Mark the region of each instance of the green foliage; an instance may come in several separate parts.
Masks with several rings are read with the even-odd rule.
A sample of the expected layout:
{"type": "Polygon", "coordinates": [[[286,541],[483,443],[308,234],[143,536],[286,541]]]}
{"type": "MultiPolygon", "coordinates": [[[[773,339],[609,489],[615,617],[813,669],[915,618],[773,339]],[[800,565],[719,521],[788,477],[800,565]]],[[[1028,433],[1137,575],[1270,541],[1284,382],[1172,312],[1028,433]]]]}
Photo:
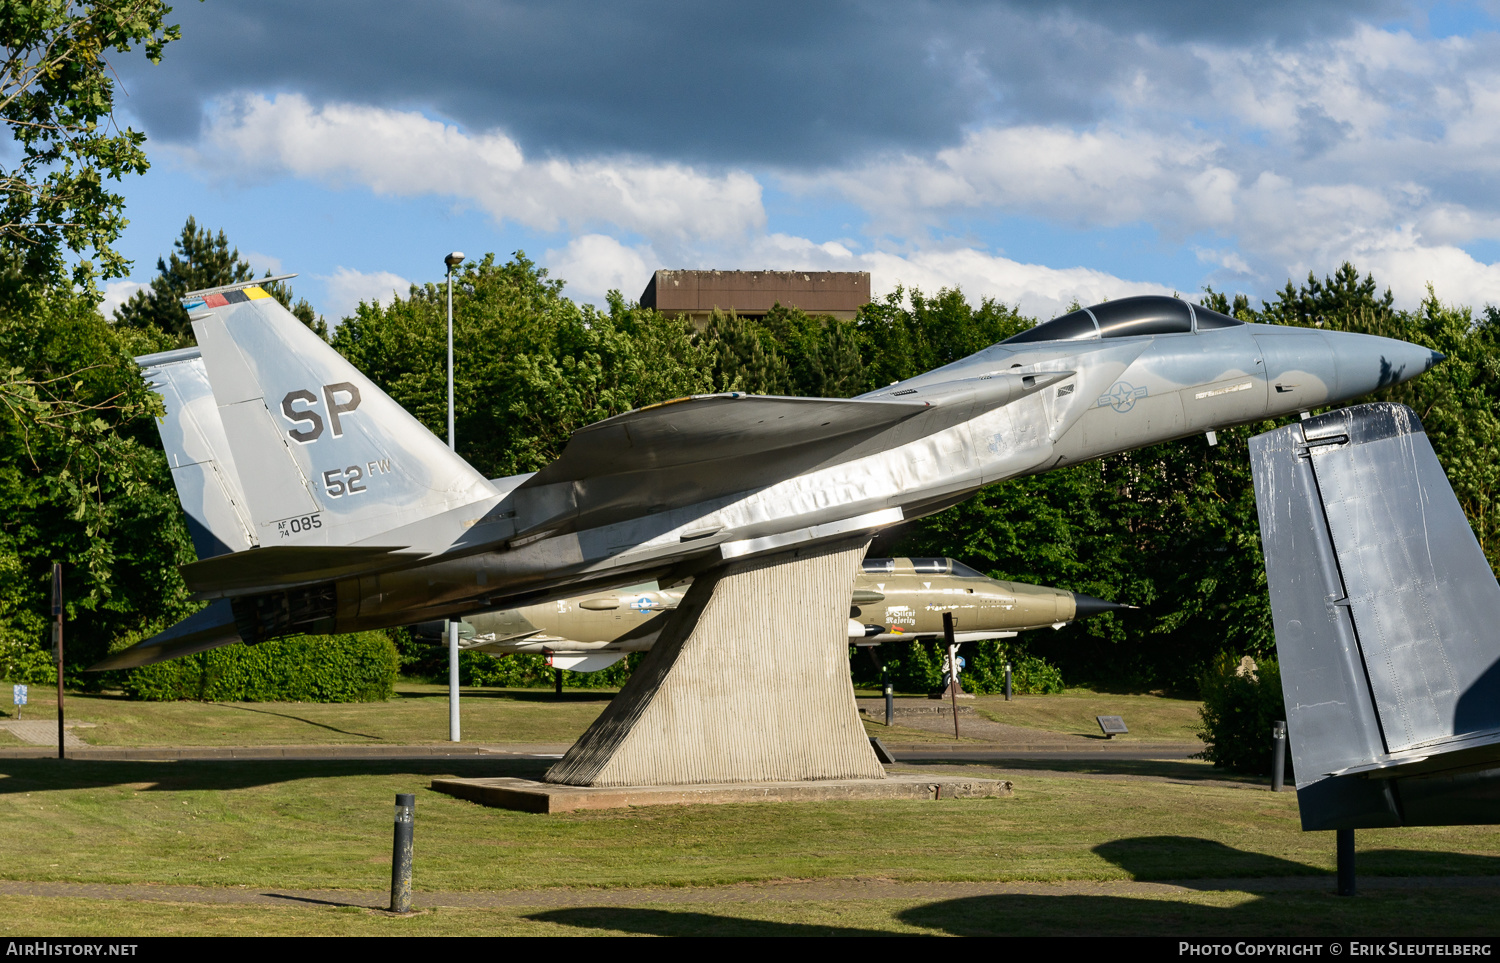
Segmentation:
{"type": "Polygon", "coordinates": [[[38,678],[40,650],[50,649],[47,625],[52,561],[63,562],[70,680],[98,686],[100,677],[71,675],[107,654],[112,639],[168,625],[193,610],[176,567],[194,557],[152,417],[160,412],[160,400],[148,391],[131,356],[162,347],[147,334],[116,331],[95,312],[91,298],[59,289],[36,301],[16,302],[0,310],[0,515],[0,669],[11,675],[38,678]]]}
{"type": "Polygon", "coordinates": [[[949,364],[1033,326],[1034,321],[994,300],[984,299],[978,307],[971,307],[959,290],[944,289],[930,299],[916,289],[907,290],[899,286],[890,295],[861,309],[856,326],[862,338],[861,350],[864,358],[865,390],[871,390],[949,364]]]}
{"type": "Polygon", "coordinates": [[[1221,767],[1252,774],[1270,774],[1273,760],[1272,726],[1287,718],[1277,661],[1271,657],[1257,661],[1248,657],[1238,658],[1227,652],[1218,655],[1200,678],[1203,726],[1200,735],[1205,744],[1202,757],[1221,767]]]}
{"type": "MultiPolygon", "coordinates": [[[[113,122],[115,74],[106,57],[110,49],[124,54],[139,46],[152,63],[159,62],[165,44],[179,38],[179,29],[164,22],[171,8],[157,0],[96,0],[88,4],[63,0],[0,0],[0,38],[5,54],[0,70],[0,113],[21,153],[18,161],[0,176],[0,246],[29,278],[58,278],[63,270],[62,247],[79,254],[92,250],[103,278],[124,276],[130,264],[112,247],[125,226],[123,197],[106,189],[104,181],[145,172],[149,165],[142,147],[146,135],[128,128],[122,131],[113,122]]],[[[73,270],[73,280],[92,292],[96,268],[82,259],[73,270]]]]}
{"type": "Polygon", "coordinates": [[[200,701],[356,702],[381,701],[392,697],[399,656],[386,632],[365,632],[351,635],[299,636],[267,641],[254,646],[237,644],[124,672],[122,687],[131,698],[155,701],[195,700],[200,701]]]}
{"type": "MultiPolygon", "coordinates": [[[[460,685],[511,688],[551,688],[554,684],[554,670],[547,666],[545,655],[520,653],[498,656],[466,650],[459,655],[460,685]]],[[[446,684],[448,677],[448,650],[445,644],[420,639],[407,630],[397,629],[390,632],[398,653],[401,673],[407,677],[427,679],[436,684],[446,684]]],[[[587,673],[564,671],[564,685],[568,688],[620,687],[644,654],[632,652],[619,662],[599,672],[587,673]]]]}
{"type": "MultiPolygon", "coordinates": [[[[138,291],[115,311],[115,323],[122,327],[159,330],[168,333],[184,346],[195,343],[188,314],[181,304],[181,298],[188,292],[235,284],[253,279],[254,275],[249,263],[241,258],[236,247],[231,249],[223,229],[215,235],[208,228],[199,228],[194,218],[189,216],[169,258],[157,260],[157,275],[147,288],[138,291]]],[[[292,300],[293,294],[287,282],[270,282],[262,286],[306,325],[326,340],[328,336],[326,324],[305,299],[292,300]]]]}
{"type": "MultiPolygon", "coordinates": [[[[672,398],[712,390],[709,352],[685,324],[611,297],[608,312],[580,306],[562,295],[562,286],[518,252],[512,261],[497,265],[493,255],[465,264],[455,276],[454,309],[456,438],[459,454],[491,478],[538,470],[557,456],[572,431],[611,415],[672,398]]],[[[428,283],[386,306],[365,302],[339,326],[331,344],[438,436],[446,437],[446,287],[428,283]]]]}
{"type": "MultiPolygon", "coordinates": [[[[460,652],[460,681],[462,685],[515,688],[551,688],[555,685],[554,669],[546,665],[546,657],[539,654],[516,653],[499,657],[477,652],[460,652]]],[[[624,659],[600,671],[588,673],[563,670],[563,686],[570,689],[615,688],[622,687],[643,657],[644,653],[630,653],[624,659]]],[[[446,666],[446,649],[443,660],[446,666]]]]}
{"type": "MultiPolygon", "coordinates": [[[[1004,693],[1004,664],[1008,659],[1012,664],[1012,691],[1017,694],[1049,694],[1063,692],[1064,686],[1062,672],[1045,660],[1029,653],[1024,646],[1001,640],[986,640],[960,644],[959,656],[966,661],[959,680],[965,691],[977,694],[1004,693]]],[[[878,656],[890,669],[892,682],[896,691],[908,693],[934,692],[942,688],[945,654],[942,642],[913,640],[909,643],[887,643],[877,649],[878,656]]],[[[874,661],[851,646],[851,671],[856,684],[865,687],[880,687],[881,674],[874,661]]]]}

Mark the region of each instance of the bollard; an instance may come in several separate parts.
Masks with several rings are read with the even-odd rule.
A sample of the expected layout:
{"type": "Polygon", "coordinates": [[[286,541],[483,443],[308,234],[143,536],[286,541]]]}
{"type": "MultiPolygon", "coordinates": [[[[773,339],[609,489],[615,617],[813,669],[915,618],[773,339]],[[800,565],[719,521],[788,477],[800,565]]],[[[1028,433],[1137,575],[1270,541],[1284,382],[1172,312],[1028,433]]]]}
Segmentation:
{"type": "Polygon", "coordinates": [[[1284,782],[1285,758],[1287,733],[1285,722],[1278,720],[1273,724],[1273,757],[1272,792],[1283,792],[1284,782]]]}
{"type": "Polygon", "coordinates": [[[882,684],[885,703],[885,725],[888,727],[892,725],[893,717],[893,684],[890,676],[889,663],[882,665],[882,684]]]}
{"type": "Polygon", "coordinates": [[[411,898],[414,814],[415,799],[414,794],[397,794],[394,812],[394,829],[391,886],[391,900],[390,911],[394,913],[411,913],[411,898]]]}
{"type": "Polygon", "coordinates": [[[1351,897],[1356,895],[1355,869],[1355,842],[1353,829],[1337,829],[1336,834],[1337,883],[1337,894],[1342,897],[1347,896],[1351,897]]]}
{"type": "Polygon", "coordinates": [[[944,639],[947,648],[948,658],[949,692],[952,703],[952,708],[955,739],[960,739],[956,697],[959,686],[958,680],[957,647],[953,617],[951,612],[943,612],[944,639]]]}
{"type": "Polygon", "coordinates": [[[1012,665],[1008,660],[1004,665],[1004,697],[1005,701],[1011,701],[1012,697],[1012,665]]]}

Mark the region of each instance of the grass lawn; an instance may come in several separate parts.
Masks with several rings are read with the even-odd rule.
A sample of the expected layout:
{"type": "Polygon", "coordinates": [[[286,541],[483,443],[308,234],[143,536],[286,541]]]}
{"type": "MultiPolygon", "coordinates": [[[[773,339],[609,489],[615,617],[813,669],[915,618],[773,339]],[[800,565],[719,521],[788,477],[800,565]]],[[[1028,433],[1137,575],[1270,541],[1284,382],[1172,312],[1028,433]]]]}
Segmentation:
{"type": "MultiPolygon", "coordinates": [[[[67,720],[97,726],[78,733],[88,744],[104,746],[220,746],[442,743],[448,739],[447,687],[402,681],[393,700],[379,704],[138,702],[108,695],[66,694],[67,720]]],[[[1195,739],[1199,702],[1142,695],[1118,695],[1071,689],[1059,695],[1017,697],[1007,704],[1001,696],[979,696],[971,705],[984,717],[1009,724],[1089,737],[1098,736],[1097,714],[1122,714],[1132,731],[1126,739],[1195,739]]],[[[560,697],[545,689],[463,688],[461,694],[463,740],[483,744],[572,743],[599,714],[617,690],[568,690],[560,697]]],[[[889,728],[867,720],[867,731],[891,743],[955,743],[951,736],[898,725],[889,728]]],[[[55,691],[34,686],[23,719],[55,720],[55,691]]],[[[21,745],[16,738],[0,730],[0,745],[21,745]]],[[[982,746],[983,741],[965,736],[960,742],[982,746]]],[[[7,706],[0,714],[14,719],[14,707],[7,706]]]]}
{"type": "MultiPolygon", "coordinates": [[[[434,760],[147,762],[0,760],[0,879],[383,891],[389,880],[391,799],[396,791],[417,792],[415,888],[419,907],[422,892],[705,885],[760,881],[829,879],[1083,881],[1322,876],[1332,887],[1333,836],[1299,831],[1294,797],[1258,787],[1085,777],[1048,772],[1015,774],[1015,796],[1005,799],[659,807],[547,816],[488,809],[426,790],[434,774],[538,776],[544,763],[451,758],[434,760]]],[[[1321,892],[1250,894],[1227,889],[1147,897],[1082,894],[984,896],[959,899],[759,902],[553,909],[440,909],[406,921],[352,908],[223,906],[7,896],[0,931],[14,934],[141,933],[559,934],[626,933],[1263,933],[1391,932],[1453,935],[1488,932],[1500,903],[1500,832],[1489,826],[1360,831],[1360,876],[1495,875],[1496,889],[1376,892],[1345,902],[1321,892]]]]}
{"type": "Polygon", "coordinates": [[[1206,892],[1143,898],[1084,895],[1004,895],[932,901],[882,900],[772,904],[757,902],[548,909],[469,909],[444,907],[402,918],[351,907],[307,907],[211,906],[151,902],[123,903],[102,900],[7,897],[1,930],[19,934],[142,936],[207,935],[445,936],[549,936],[652,935],[670,936],[1079,935],[1310,936],[1358,934],[1362,937],[1438,934],[1447,939],[1493,935],[1493,910],[1500,910],[1499,888],[1371,893],[1352,900],[1321,893],[1206,892]]]}
{"type": "MultiPolygon", "coordinates": [[[[1050,773],[1017,774],[1014,797],[1004,799],[659,807],[543,816],[489,809],[426,790],[433,774],[538,776],[545,762],[450,758],[430,760],[139,762],[0,760],[0,819],[10,831],[0,835],[0,879],[377,889],[387,885],[393,794],[417,792],[417,889],[449,891],[718,884],[759,880],[874,877],[901,880],[1145,880],[1322,874],[1333,868],[1332,835],[1299,831],[1294,796],[1248,786],[1100,779],[1050,773]]],[[[1361,873],[1391,875],[1500,875],[1500,832],[1489,826],[1360,831],[1361,873]]]]}
{"type": "MultiPolygon", "coordinates": [[[[19,935],[316,934],[384,935],[802,934],[1329,934],[1486,935],[1500,907],[1500,829],[1482,826],[1360,831],[1360,876],[1494,876],[1494,888],[1364,891],[1356,901],[1332,898],[1333,834],[1300,832],[1294,795],[1232,781],[1203,762],[1116,760],[1086,754],[1073,761],[1037,760],[1033,771],[1005,771],[1016,792],[1006,799],[729,805],[536,815],[488,809],[427,790],[435,775],[540,777],[547,761],[492,758],[136,762],[0,758],[0,880],[378,891],[388,887],[392,798],[397,791],[417,793],[415,891],[419,908],[423,892],[539,892],[537,906],[496,909],[439,907],[402,920],[355,907],[210,905],[74,897],[5,896],[0,932],[19,935]],[[540,893],[553,889],[709,886],[794,880],[999,881],[1221,880],[1290,876],[1322,877],[1326,890],[1251,894],[1228,887],[1163,894],[1054,893],[953,898],[778,901],[735,896],[638,906],[548,907],[540,893]]],[[[257,745],[442,742],[446,736],[446,692],[440,686],[402,685],[395,701],[362,705],[145,703],[69,694],[69,719],[97,724],[83,737],[101,745],[257,745]]],[[[1197,703],[1073,690],[1060,696],[979,699],[978,711],[1007,723],[1091,736],[1096,713],[1123,714],[1138,739],[1191,738],[1197,703]]],[[[612,692],[465,689],[465,739],[490,743],[568,743],[602,710],[612,692]]],[[[873,725],[869,730],[894,742],[931,740],[932,733],[873,725]]],[[[55,706],[39,691],[25,718],[55,719],[55,706]]],[[[976,776],[1000,775],[990,765],[961,766],[976,776]]]]}
{"type": "Polygon", "coordinates": [[[1087,689],[1070,689],[1061,694],[1034,696],[1015,696],[1008,704],[1002,696],[991,695],[977,696],[974,702],[976,711],[998,722],[1059,732],[1097,737],[1101,733],[1095,717],[1099,715],[1118,715],[1123,717],[1131,733],[1123,739],[1154,740],[1196,740],[1201,721],[1199,713],[1202,703],[1196,700],[1178,699],[1147,695],[1127,695],[1095,692],[1087,689]]]}
{"type": "MultiPolygon", "coordinates": [[[[414,744],[447,742],[448,732],[447,687],[402,682],[393,700],[377,703],[221,703],[132,701],[119,697],[66,693],[66,720],[93,723],[98,727],[79,733],[92,746],[224,746],[362,744],[414,744]]],[[[549,690],[466,688],[461,690],[461,724],[464,741],[479,743],[572,743],[614,696],[615,690],[571,690],[558,697],[549,690]]],[[[22,718],[56,720],[56,692],[41,693],[36,686],[22,718]]],[[[6,718],[14,718],[14,707],[6,706],[6,718]]]]}

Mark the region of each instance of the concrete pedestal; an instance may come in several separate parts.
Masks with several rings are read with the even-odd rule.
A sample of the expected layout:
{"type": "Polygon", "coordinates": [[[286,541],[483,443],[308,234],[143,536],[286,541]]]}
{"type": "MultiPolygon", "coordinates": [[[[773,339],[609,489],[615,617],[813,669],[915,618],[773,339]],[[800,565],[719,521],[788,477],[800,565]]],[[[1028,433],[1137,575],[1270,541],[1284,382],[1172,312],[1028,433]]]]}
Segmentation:
{"type": "Polygon", "coordinates": [[[982,779],[948,775],[902,774],[879,780],[832,780],[635,787],[574,787],[509,777],[469,779],[441,778],[432,780],[432,790],[491,807],[537,813],[549,813],[662,805],[693,805],[768,802],[805,802],[899,800],[938,800],[1011,797],[1013,784],[1007,780],[982,779]]]}
{"type": "Polygon", "coordinates": [[[886,778],[859,720],[848,665],[847,601],[867,543],[846,544],[738,563],[696,578],[655,645],[608,708],[546,776],[547,783],[595,787],[638,787],[886,778]]]}

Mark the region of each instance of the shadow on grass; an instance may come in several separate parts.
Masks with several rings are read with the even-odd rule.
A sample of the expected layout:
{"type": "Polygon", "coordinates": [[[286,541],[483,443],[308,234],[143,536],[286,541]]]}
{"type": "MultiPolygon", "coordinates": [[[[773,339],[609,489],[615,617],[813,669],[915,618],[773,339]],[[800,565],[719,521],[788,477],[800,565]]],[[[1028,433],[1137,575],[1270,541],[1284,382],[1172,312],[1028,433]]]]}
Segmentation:
{"type": "MultiPolygon", "coordinates": [[[[1332,886],[1333,870],[1267,854],[1238,849],[1213,840],[1182,836],[1151,836],[1116,839],[1094,847],[1092,851],[1139,881],[1169,881],[1188,888],[1218,889],[1224,879],[1253,878],[1328,877],[1332,886]],[[1195,885],[1193,877],[1208,881],[1201,886],[1195,885]]],[[[1500,857],[1485,855],[1425,850],[1381,849],[1357,851],[1356,863],[1357,875],[1370,877],[1439,876],[1494,877],[1500,885],[1500,857]]],[[[1334,848],[1334,834],[1324,833],[1330,858],[1334,848]]]]}
{"type": "MultiPolygon", "coordinates": [[[[1140,879],[1168,879],[1200,892],[1234,894],[1218,899],[1233,905],[1204,905],[1199,897],[1167,894],[1154,898],[1068,893],[1060,888],[1058,895],[996,894],[939,901],[902,910],[894,918],[909,925],[961,936],[1056,935],[1258,935],[1327,937],[1353,932],[1372,935],[1486,936],[1500,904],[1500,858],[1442,852],[1381,850],[1359,853],[1359,869],[1366,876],[1472,875],[1494,877],[1494,885],[1470,886],[1461,891],[1431,886],[1421,878],[1367,892],[1354,899],[1336,897],[1334,875],[1326,869],[1193,837],[1157,836],[1114,840],[1094,848],[1094,852],[1140,879]],[[1230,879],[1288,879],[1292,887],[1240,896],[1230,879]],[[1296,877],[1322,877],[1326,886],[1294,883],[1296,877]],[[1180,878],[1195,874],[1215,877],[1197,886],[1180,878]]],[[[613,907],[578,907],[530,914],[527,919],[583,929],[666,936],[714,935],[735,936],[893,935],[876,929],[753,920],[696,910],[613,907]]]]}
{"type": "Polygon", "coordinates": [[[134,761],[31,759],[0,759],[0,795],[42,791],[101,788],[122,785],[144,785],[147,791],[227,790],[334,777],[404,775],[427,777],[455,776],[464,778],[513,777],[539,780],[553,760],[452,756],[427,759],[343,759],[289,760],[285,759],[134,761]]]}
{"type": "Polygon", "coordinates": [[[380,741],[383,737],[343,729],[287,713],[249,707],[242,704],[209,702],[203,704],[217,708],[228,709],[278,717],[304,723],[311,726],[343,734],[380,741]]]}
{"type": "Polygon", "coordinates": [[[992,895],[946,900],[908,909],[896,915],[903,922],[960,936],[1014,936],[1129,935],[1214,937],[1218,936],[1335,937],[1347,935],[1372,936],[1440,936],[1444,938],[1491,935],[1495,910],[1500,909],[1500,890],[1466,890],[1458,900],[1452,890],[1385,890],[1352,898],[1337,897],[1331,881],[1327,891],[1284,892],[1260,895],[1231,906],[1202,905],[1178,900],[1079,895],[992,895]]]}
{"type": "MultiPolygon", "coordinates": [[[[560,696],[549,689],[519,690],[501,690],[461,687],[461,698],[465,700],[475,699],[509,701],[527,703],[607,703],[615,697],[617,690],[604,689],[592,690],[565,690],[560,696]]],[[[393,700],[431,699],[447,699],[447,692],[405,692],[399,691],[394,694],[393,700]]]]}
{"type": "Polygon", "coordinates": [[[934,757],[912,758],[913,752],[905,751],[899,755],[899,768],[912,769],[965,767],[977,771],[983,769],[1008,771],[1021,770],[1064,774],[1128,776],[1191,781],[1233,782],[1248,786],[1270,785],[1269,778],[1247,776],[1226,771],[1201,762],[1182,760],[1154,760],[1089,757],[1081,758],[1009,758],[1001,756],[980,761],[934,757]]]}
{"type": "Polygon", "coordinates": [[[296,903],[342,908],[354,908],[365,909],[376,908],[364,903],[356,903],[336,901],[305,897],[273,892],[267,892],[260,894],[264,897],[296,903]]]}
{"type": "Polygon", "coordinates": [[[561,909],[526,915],[526,919],[585,929],[596,929],[644,935],[680,936],[889,936],[889,931],[859,928],[745,919],[708,913],[637,908],[599,907],[561,909]]]}

